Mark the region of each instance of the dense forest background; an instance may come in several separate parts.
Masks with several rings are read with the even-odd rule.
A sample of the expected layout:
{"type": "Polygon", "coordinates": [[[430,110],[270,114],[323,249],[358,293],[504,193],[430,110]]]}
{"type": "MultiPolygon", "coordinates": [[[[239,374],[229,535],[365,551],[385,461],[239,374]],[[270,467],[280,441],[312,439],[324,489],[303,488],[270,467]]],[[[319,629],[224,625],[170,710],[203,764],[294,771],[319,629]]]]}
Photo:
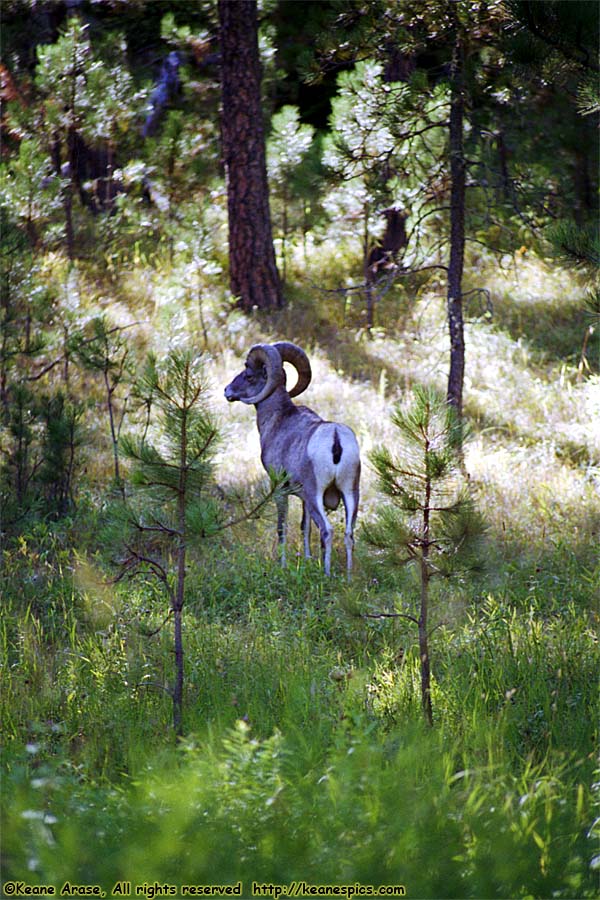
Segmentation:
{"type": "Polygon", "coordinates": [[[592,0],[322,0],[55,0],[4,0],[1,7],[0,120],[0,498],[2,718],[2,881],[6,895],[20,882],[30,885],[96,884],[110,897],[117,883],[195,885],[272,883],[303,897],[311,884],[401,886],[414,897],[593,897],[598,889],[598,563],[600,415],[598,172],[598,4],[592,0]],[[253,409],[226,404],[222,393],[254,343],[291,340],[306,349],[314,372],[305,403],[355,430],[364,460],[354,577],[345,580],[341,523],[336,512],[334,574],[326,579],[318,558],[303,560],[294,504],[287,567],[278,565],[273,498],[283,487],[262,471],[253,409]],[[424,539],[419,485],[428,484],[442,499],[424,539]],[[423,636],[431,678],[423,705],[423,636]],[[423,627],[424,571],[429,618],[423,627]]]}

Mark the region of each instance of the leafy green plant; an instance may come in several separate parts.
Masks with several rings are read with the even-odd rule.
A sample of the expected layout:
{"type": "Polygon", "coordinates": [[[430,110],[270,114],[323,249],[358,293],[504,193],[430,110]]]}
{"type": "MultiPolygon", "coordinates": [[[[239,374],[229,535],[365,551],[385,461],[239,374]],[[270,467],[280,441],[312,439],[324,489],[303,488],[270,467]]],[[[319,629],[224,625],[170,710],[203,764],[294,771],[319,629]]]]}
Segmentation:
{"type": "Polygon", "coordinates": [[[515,776],[502,763],[500,750],[491,746],[485,762],[465,768],[456,754],[443,749],[439,733],[413,726],[386,737],[344,728],[318,758],[306,756],[302,745],[277,732],[266,738],[257,737],[249,725],[240,720],[225,734],[202,743],[189,739],[177,750],[177,766],[158,758],[147,763],[141,775],[119,790],[109,783],[82,784],[75,771],[61,770],[41,756],[39,743],[30,746],[29,756],[38,764],[30,776],[24,767],[16,768],[4,788],[5,877],[22,880],[24,870],[33,883],[97,883],[107,890],[130,871],[139,883],[243,883],[245,896],[252,881],[298,884],[295,892],[305,897],[301,883],[402,885],[419,897],[494,897],[521,896],[594,897],[594,842],[588,835],[591,815],[589,790],[583,782],[570,782],[562,766],[550,770],[532,762],[515,776]]]}

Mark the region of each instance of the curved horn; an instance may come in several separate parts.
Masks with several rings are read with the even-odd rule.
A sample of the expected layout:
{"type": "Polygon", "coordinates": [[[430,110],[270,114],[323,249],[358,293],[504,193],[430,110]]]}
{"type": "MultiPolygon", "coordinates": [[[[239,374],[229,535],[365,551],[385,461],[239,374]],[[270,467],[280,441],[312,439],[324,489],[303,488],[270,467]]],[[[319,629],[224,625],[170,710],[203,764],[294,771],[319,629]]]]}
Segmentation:
{"type": "Polygon", "coordinates": [[[264,364],[266,369],[267,377],[266,383],[260,392],[252,397],[246,398],[245,401],[248,405],[259,403],[271,394],[277,384],[277,376],[279,372],[283,372],[281,357],[273,346],[268,344],[259,344],[253,346],[250,350],[247,357],[247,363],[253,365],[257,362],[264,364]]]}
{"type": "Polygon", "coordinates": [[[311,381],[312,375],[310,363],[306,354],[300,347],[290,342],[285,341],[272,344],[279,353],[283,361],[288,362],[296,368],[298,375],[298,379],[297,383],[289,393],[289,397],[295,397],[305,391],[311,381]]]}

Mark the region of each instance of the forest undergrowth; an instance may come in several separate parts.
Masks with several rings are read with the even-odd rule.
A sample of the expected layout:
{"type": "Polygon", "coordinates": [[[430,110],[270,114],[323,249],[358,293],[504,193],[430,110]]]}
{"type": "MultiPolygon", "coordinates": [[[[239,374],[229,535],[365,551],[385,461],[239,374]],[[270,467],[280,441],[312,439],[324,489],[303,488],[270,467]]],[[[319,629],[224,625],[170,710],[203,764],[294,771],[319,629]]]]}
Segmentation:
{"type": "MultiPolygon", "coordinates": [[[[466,415],[471,431],[464,455],[470,490],[487,527],[478,572],[434,585],[431,636],[433,729],[422,723],[418,680],[419,660],[413,624],[392,614],[406,609],[416,588],[410,569],[389,570],[357,532],[356,569],[351,582],[344,578],[341,517],[335,513],[334,575],[326,579],[318,562],[300,557],[299,503],[293,500],[288,568],[278,566],[273,509],[189,548],[183,628],[185,652],[184,739],[175,744],[170,727],[173,656],[165,599],[151,578],[116,581],[100,537],[109,502],[112,458],[103,394],[89,374],[75,375],[90,396],[76,509],[58,519],[33,517],[2,549],[2,879],[34,885],[98,884],[108,897],[119,880],[139,885],[239,884],[249,897],[253,882],[279,884],[402,885],[412,897],[593,897],[598,887],[598,567],[600,408],[598,376],[578,366],[587,321],[577,313],[581,291],[575,276],[525,258],[503,271],[481,258],[468,269],[474,288],[485,282],[492,304],[482,312],[474,302],[467,327],[466,415]]],[[[187,343],[204,354],[211,409],[224,435],[215,462],[217,483],[224,496],[264,480],[253,408],[226,404],[222,392],[255,341],[286,338],[302,345],[311,357],[314,378],[302,402],[356,430],[364,459],[360,522],[371,521],[382,503],[368,455],[374,447],[395,442],[389,412],[417,384],[445,385],[447,346],[443,293],[432,287],[415,295],[400,289],[383,299],[372,335],[356,328],[358,313],[343,294],[324,294],[314,284],[337,285],[324,271],[290,280],[288,307],[277,313],[248,316],[227,310],[216,291],[193,295],[176,265],[153,270],[140,264],[111,285],[74,273],[79,308],[107,312],[113,325],[127,325],[140,355],[187,343]]],[[[143,413],[124,421],[124,432],[142,429],[143,413]]]]}

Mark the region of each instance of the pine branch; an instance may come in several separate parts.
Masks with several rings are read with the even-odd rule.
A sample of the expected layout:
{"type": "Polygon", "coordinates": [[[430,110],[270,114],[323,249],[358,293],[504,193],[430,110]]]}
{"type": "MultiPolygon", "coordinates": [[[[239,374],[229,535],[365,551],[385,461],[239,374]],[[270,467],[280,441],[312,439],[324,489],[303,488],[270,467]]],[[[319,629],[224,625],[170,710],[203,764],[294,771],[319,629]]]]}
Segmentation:
{"type": "Polygon", "coordinates": [[[260,498],[258,502],[249,510],[244,510],[242,515],[223,524],[215,528],[215,533],[234,527],[242,522],[257,518],[259,513],[281,489],[281,485],[276,484],[271,489],[264,497],[260,498]]]}
{"type": "MultiPolygon", "coordinates": [[[[27,376],[25,380],[33,382],[38,380],[58,365],[65,362],[66,359],[70,357],[72,351],[69,349],[34,375],[27,376]]],[[[106,334],[110,335],[116,332],[120,332],[139,325],[141,323],[136,321],[125,326],[116,326],[107,331],[106,334]]],[[[98,335],[82,340],[78,346],[86,346],[98,340],[98,335]]]]}
{"type": "Polygon", "coordinates": [[[373,619],[394,618],[402,618],[410,621],[418,626],[419,622],[417,618],[409,614],[402,613],[382,612],[375,613],[359,613],[355,615],[359,618],[373,619]]]}
{"type": "Polygon", "coordinates": [[[182,537],[181,532],[177,529],[168,527],[155,518],[156,524],[152,526],[148,525],[144,525],[137,521],[131,520],[131,524],[141,533],[160,533],[172,537],[182,537]]]}
{"type": "MultiPolygon", "coordinates": [[[[153,575],[166,585],[168,586],[168,576],[167,572],[161,564],[156,560],[146,556],[140,553],[133,548],[126,544],[125,549],[130,553],[130,557],[122,564],[123,570],[115,579],[115,583],[119,582],[132,570],[136,570],[142,565],[148,565],[153,575]]],[[[141,573],[137,571],[133,571],[133,577],[141,573]]]]}

